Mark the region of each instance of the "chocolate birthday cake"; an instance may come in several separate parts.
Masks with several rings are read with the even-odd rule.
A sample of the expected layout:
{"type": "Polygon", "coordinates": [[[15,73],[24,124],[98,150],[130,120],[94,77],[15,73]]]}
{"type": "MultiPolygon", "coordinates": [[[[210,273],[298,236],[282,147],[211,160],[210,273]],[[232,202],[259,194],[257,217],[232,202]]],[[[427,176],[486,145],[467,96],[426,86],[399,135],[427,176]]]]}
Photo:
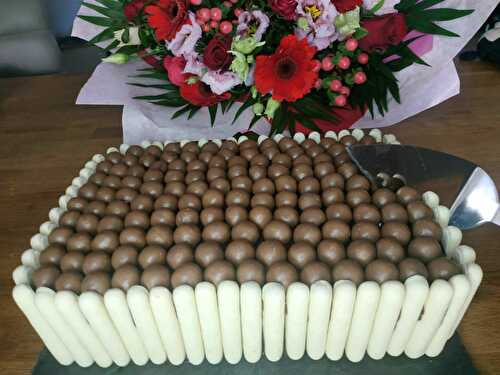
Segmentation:
{"type": "Polygon", "coordinates": [[[108,149],[106,155],[95,155],[80,172],[59,201],[22,256],[22,264],[14,272],[14,299],[56,359],[62,364],[125,366],[131,361],[140,365],[147,362],[180,364],[186,359],[193,364],[221,362],[257,361],[263,356],[275,362],[284,355],[297,360],[307,353],[312,358],[361,360],[366,354],[375,359],[405,353],[409,358],[438,355],[461,321],[483,276],[472,248],[461,244],[461,231],[448,225],[449,211],[431,191],[422,194],[396,177],[383,178],[375,185],[359,172],[345,150],[350,144],[398,143],[394,136],[382,136],[378,129],[367,133],[357,130],[338,133],[267,137],[188,142],[152,143],[108,149]]]}

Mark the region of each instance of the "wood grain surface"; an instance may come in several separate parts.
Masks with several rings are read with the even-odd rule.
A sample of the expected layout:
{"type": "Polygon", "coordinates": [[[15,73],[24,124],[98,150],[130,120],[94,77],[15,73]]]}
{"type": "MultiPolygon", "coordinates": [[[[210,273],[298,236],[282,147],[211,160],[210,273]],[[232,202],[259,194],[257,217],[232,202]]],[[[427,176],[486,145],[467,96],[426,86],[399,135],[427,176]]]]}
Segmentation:
{"type": "MultiPolygon", "coordinates": [[[[0,344],[0,373],[13,375],[30,373],[42,344],[11,298],[12,281],[11,273],[20,262],[21,252],[29,247],[29,239],[47,217],[49,209],[57,205],[57,199],[86,161],[95,153],[102,153],[109,146],[121,143],[121,108],[108,106],[74,106],[77,93],[88,77],[87,75],[55,75],[0,80],[0,344]]],[[[442,104],[386,130],[395,133],[403,143],[414,144],[451,153],[478,163],[490,173],[499,187],[500,179],[500,71],[492,66],[481,62],[466,62],[458,65],[462,83],[462,93],[442,104]]],[[[475,363],[482,373],[500,373],[500,228],[489,224],[465,233],[463,242],[476,249],[479,263],[484,271],[484,280],[459,330],[463,340],[475,363]]]]}

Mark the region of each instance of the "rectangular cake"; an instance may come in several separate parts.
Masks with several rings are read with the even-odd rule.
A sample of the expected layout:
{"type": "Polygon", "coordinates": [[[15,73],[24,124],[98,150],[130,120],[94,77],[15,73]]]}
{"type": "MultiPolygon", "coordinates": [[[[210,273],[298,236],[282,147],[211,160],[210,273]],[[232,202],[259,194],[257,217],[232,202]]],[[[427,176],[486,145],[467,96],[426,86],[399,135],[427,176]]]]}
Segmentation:
{"type": "Polygon", "coordinates": [[[179,365],[186,360],[193,364],[247,361],[253,363],[264,357],[274,362],[286,355],[295,361],[307,355],[314,360],[325,356],[334,361],[344,356],[356,363],[366,355],[374,359],[405,354],[410,358],[439,355],[463,318],[483,277],[473,249],[461,243],[462,232],[449,224],[449,211],[431,190],[422,194],[395,176],[384,176],[376,186],[360,173],[345,151],[350,144],[399,143],[393,135],[382,135],[378,129],[366,133],[358,129],[351,132],[268,137],[174,142],[144,142],[139,146],[119,145],[91,158],[79,172],[30,242],[31,248],[23,252],[20,266],[13,271],[13,298],[53,356],[61,365],[102,366],[155,363],[179,365]]]}

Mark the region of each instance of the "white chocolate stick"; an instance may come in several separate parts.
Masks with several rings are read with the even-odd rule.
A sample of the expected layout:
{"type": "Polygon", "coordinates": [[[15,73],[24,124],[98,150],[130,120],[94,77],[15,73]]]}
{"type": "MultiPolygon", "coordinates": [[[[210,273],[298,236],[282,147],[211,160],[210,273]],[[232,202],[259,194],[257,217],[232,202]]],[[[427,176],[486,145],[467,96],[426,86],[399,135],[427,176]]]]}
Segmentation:
{"type": "Polygon", "coordinates": [[[201,282],[195,286],[195,295],[202,335],[206,359],[211,364],[217,364],[221,361],[223,356],[221,325],[219,318],[219,313],[217,295],[216,289],[214,285],[208,282],[201,282]]]}
{"type": "Polygon", "coordinates": [[[71,353],[76,363],[82,367],[88,367],[94,363],[93,359],[88,351],[84,348],[71,328],[66,322],[57,309],[55,303],[55,292],[51,289],[43,287],[42,288],[38,288],[35,294],[35,303],[42,315],[58,336],[66,347],[71,353]]]}
{"type": "Polygon", "coordinates": [[[482,280],[483,276],[483,272],[480,266],[475,263],[474,263],[463,266],[465,273],[468,279],[471,286],[468,296],[460,312],[452,330],[450,337],[457,328],[462,319],[466,312],[482,280]]]}
{"type": "Polygon", "coordinates": [[[294,134],[293,138],[297,143],[301,144],[306,138],[304,134],[299,132],[298,132],[294,134]]]}
{"type": "Polygon", "coordinates": [[[13,280],[16,285],[19,285],[23,284],[29,287],[31,282],[31,273],[32,275],[34,269],[31,267],[23,265],[19,265],[21,266],[16,267],[13,272],[12,275],[13,280]]]}
{"type": "Polygon", "coordinates": [[[285,306],[285,292],[284,288],[281,284],[274,282],[266,284],[263,288],[262,294],[263,296],[263,322],[264,346],[265,354],[268,360],[274,362],[282,358],[284,347],[285,306]]]}
{"type": "Polygon", "coordinates": [[[130,357],[122,342],[120,337],[113,324],[105,307],[103,297],[95,292],[85,292],[80,295],[79,299],[79,303],[81,310],[92,328],[97,335],[111,357],[114,363],[120,366],[126,366],[130,361],[130,357]]]}
{"type": "Polygon", "coordinates": [[[386,281],[381,286],[381,292],[379,304],[370,338],[368,345],[367,352],[370,357],[374,359],[382,359],[386,353],[402,307],[405,295],[405,289],[402,283],[398,281],[386,281]]]}
{"type": "Polygon", "coordinates": [[[58,310],[62,315],[65,321],[70,325],[74,332],[78,337],[80,341],[93,358],[97,365],[104,368],[108,367],[112,364],[112,360],[106,349],[94,331],[88,323],[82,312],[78,303],[78,298],[73,292],[67,291],[61,291],[56,293],[55,298],[55,304],[58,310]]]}
{"type": "Polygon", "coordinates": [[[183,363],[186,357],[184,348],[184,344],[181,331],[172,298],[171,292],[167,289],[163,287],[154,287],[149,294],[152,311],[165,349],[167,353],[168,360],[174,365],[179,365],[183,363]]]}
{"type": "Polygon", "coordinates": [[[440,354],[444,347],[454,327],[454,325],[467,298],[471,288],[470,284],[466,276],[462,274],[451,277],[449,281],[453,288],[453,296],[445,316],[442,322],[426,350],[425,354],[430,357],[434,357],[440,354]]]}
{"type": "Polygon", "coordinates": [[[107,310],[117,330],[120,335],[127,350],[133,362],[137,365],[144,365],[148,362],[149,358],[143,343],[131,315],[127,302],[126,295],[121,289],[114,288],[107,291],[104,296],[104,302],[107,310]]]}
{"type": "Polygon", "coordinates": [[[324,356],[326,347],[328,327],[330,319],[330,315],[332,304],[332,287],[329,282],[321,280],[311,285],[310,290],[310,294],[307,333],[306,350],[310,358],[317,360],[324,356]]]}
{"type": "Polygon", "coordinates": [[[40,233],[36,233],[30,240],[30,245],[32,249],[39,251],[43,251],[48,245],[48,238],[47,236],[40,233]]]}
{"type": "Polygon", "coordinates": [[[345,347],[347,340],[356,299],[356,287],[354,283],[348,280],[340,280],[335,283],[333,289],[333,299],[331,317],[329,325],[326,347],[326,355],[331,360],[338,360],[343,356],[345,347]]]}
{"type": "Polygon", "coordinates": [[[244,282],[240,288],[240,302],[241,320],[242,332],[243,354],[246,360],[251,363],[256,363],[262,357],[262,291],[260,285],[255,282],[244,282]]]}
{"type": "Polygon", "coordinates": [[[39,258],[40,252],[36,250],[30,249],[26,249],[22,254],[21,259],[21,263],[26,266],[36,269],[40,267],[39,258]]]}
{"type": "Polygon", "coordinates": [[[429,287],[426,279],[422,276],[418,275],[414,275],[406,280],[404,284],[405,288],[405,295],[399,319],[394,330],[386,352],[392,356],[398,356],[402,354],[413,332],[427,298],[429,291],[429,287]]]}
{"type": "Polygon", "coordinates": [[[225,359],[231,364],[236,364],[241,360],[243,347],[242,349],[241,317],[240,314],[240,294],[238,284],[233,281],[223,281],[218,285],[217,289],[218,305],[220,317],[223,350],[225,359]]]}
{"type": "Polygon", "coordinates": [[[409,341],[405,349],[405,354],[410,358],[417,358],[423,355],[425,351],[442,321],[445,315],[451,300],[453,293],[453,289],[449,282],[442,280],[435,280],[431,285],[426,303],[425,302],[424,312],[421,319],[417,323],[409,341]]]}
{"type": "Polygon", "coordinates": [[[201,329],[198,316],[195,297],[193,289],[187,285],[182,285],[175,288],[173,292],[173,298],[184,342],[186,354],[188,359],[191,364],[195,365],[202,364],[204,357],[204,348],[201,333],[201,329]]]}
{"type": "Polygon", "coordinates": [[[71,353],[48,323],[40,312],[35,302],[35,294],[29,286],[22,284],[14,287],[12,293],[14,301],[25,315],[30,323],[44,343],[47,348],[57,361],[62,365],[69,365],[73,363],[74,359],[71,353]]]}
{"type": "Polygon", "coordinates": [[[161,364],[166,362],[167,358],[154,318],[149,301],[149,295],[147,291],[144,287],[138,285],[134,285],[127,292],[127,303],[137,328],[139,334],[141,338],[151,361],[155,364],[161,364]]]}
{"type": "Polygon", "coordinates": [[[350,330],[345,350],[345,353],[348,359],[353,362],[358,362],[362,360],[365,354],[372,329],[374,320],[378,305],[380,294],[380,288],[378,284],[372,281],[365,281],[358,288],[350,330]]]}
{"type": "Polygon", "coordinates": [[[453,226],[449,226],[443,229],[441,242],[443,246],[445,252],[448,257],[452,257],[457,248],[460,244],[462,240],[462,233],[460,229],[453,226]]]}
{"type": "Polygon", "coordinates": [[[293,360],[297,360],[303,357],[306,347],[307,330],[309,306],[309,299],[310,293],[309,289],[305,284],[298,282],[294,282],[287,288],[286,295],[286,303],[287,309],[285,325],[285,344],[288,357],[293,360]]]}

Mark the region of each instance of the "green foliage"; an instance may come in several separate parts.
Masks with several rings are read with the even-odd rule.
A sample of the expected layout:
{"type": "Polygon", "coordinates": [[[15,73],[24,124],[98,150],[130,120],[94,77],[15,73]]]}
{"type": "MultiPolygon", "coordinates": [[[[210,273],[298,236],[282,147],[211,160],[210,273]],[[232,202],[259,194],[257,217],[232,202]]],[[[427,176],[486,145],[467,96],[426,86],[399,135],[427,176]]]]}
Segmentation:
{"type": "Polygon", "coordinates": [[[415,0],[402,0],[399,4],[395,6],[395,9],[406,14],[406,23],[410,29],[419,31],[425,33],[453,37],[457,37],[457,34],[442,27],[436,24],[436,22],[443,21],[448,21],[463,17],[471,14],[474,10],[461,10],[449,8],[430,8],[433,6],[439,4],[445,0],[425,0],[421,1],[415,0]]]}

